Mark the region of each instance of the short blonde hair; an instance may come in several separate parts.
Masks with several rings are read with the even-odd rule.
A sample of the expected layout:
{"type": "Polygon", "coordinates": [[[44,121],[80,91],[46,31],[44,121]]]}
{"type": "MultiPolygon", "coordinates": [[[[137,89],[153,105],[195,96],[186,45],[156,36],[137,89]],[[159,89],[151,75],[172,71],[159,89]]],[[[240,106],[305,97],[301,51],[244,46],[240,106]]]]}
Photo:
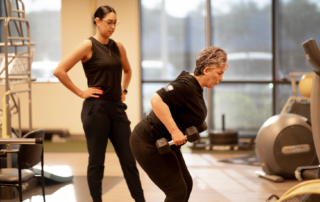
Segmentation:
{"type": "Polygon", "coordinates": [[[207,66],[212,65],[217,65],[218,67],[225,66],[227,69],[227,52],[220,48],[216,46],[211,46],[201,51],[197,59],[196,60],[196,66],[194,71],[194,75],[196,76],[203,75],[203,71],[207,66]]]}

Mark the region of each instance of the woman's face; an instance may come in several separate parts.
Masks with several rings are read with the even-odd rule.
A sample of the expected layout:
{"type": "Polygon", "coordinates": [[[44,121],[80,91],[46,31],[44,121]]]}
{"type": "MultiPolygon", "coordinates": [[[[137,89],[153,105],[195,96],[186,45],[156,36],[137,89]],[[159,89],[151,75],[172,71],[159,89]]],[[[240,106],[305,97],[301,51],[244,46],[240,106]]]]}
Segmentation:
{"type": "Polygon", "coordinates": [[[216,85],[221,81],[223,80],[223,73],[225,72],[226,68],[225,66],[218,67],[217,65],[210,65],[204,69],[204,79],[205,77],[204,85],[205,87],[213,89],[215,85],[216,85]]]}
{"type": "Polygon", "coordinates": [[[110,37],[114,32],[116,28],[117,22],[117,15],[115,13],[111,12],[110,12],[101,20],[99,24],[100,24],[99,29],[101,33],[104,37],[110,37]]]}

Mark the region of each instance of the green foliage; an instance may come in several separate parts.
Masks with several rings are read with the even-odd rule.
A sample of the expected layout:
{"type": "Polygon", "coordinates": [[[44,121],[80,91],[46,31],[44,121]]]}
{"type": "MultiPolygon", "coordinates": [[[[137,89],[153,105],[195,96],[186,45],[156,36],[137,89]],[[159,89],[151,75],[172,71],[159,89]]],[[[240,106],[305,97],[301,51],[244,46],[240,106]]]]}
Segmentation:
{"type": "Polygon", "coordinates": [[[212,122],[216,129],[222,129],[221,115],[225,114],[225,129],[249,130],[247,129],[255,130],[259,129],[264,122],[271,116],[271,100],[268,95],[264,95],[263,92],[260,94],[260,98],[257,102],[253,97],[243,93],[220,93],[215,95],[213,104],[214,108],[213,118],[212,122]],[[258,101],[264,101],[263,100],[267,101],[260,103],[258,101]]]}

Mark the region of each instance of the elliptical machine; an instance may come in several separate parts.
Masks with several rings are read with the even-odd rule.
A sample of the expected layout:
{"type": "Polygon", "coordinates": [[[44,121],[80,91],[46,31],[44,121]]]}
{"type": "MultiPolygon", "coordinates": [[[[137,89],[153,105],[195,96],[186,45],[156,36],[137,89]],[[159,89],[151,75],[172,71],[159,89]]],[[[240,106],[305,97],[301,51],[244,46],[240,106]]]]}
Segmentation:
{"type": "MultiPolygon", "coordinates": [[[[302,46],[306,55],[308,61],[312,67],[315,74],[312,85],[310,110],[311,112],[311,119],[313,138],[318,159],[320,159],[320,51],[314,39],[310,39],[303,43],[302,46]]],[[[296,178],[300,181],[304,179],[320,179],[320,171],[319,164],[312,166],[302,166],[297,168],[295,174],[296,178]]]]}
{"type": "Polygon", "coordinates": [[[295,114],[282,114],[274,116],[267,120],[259,130],[256,140],[256,152],[264,172],[257,171],[256,174],[267,179],[277,182],[281,182],[285,178],[310,179],[315,179],[315,176],[318,176],[318,168],[310,170],[310,168],[315,168],[314,165],[319,165],[320,151],[320,127],[319,123],[320,117],[320,65],[320,53],[315,40],[311,39],[302,44],[308,60],[312,67],[315,74],[313,78],[312,89],[310,101],[311,124],[306,118],[295,114]]]}
{"type": "MultiPolygon", "coordinates": [[[[312,84],[311,99],[311,104],[310,108],[311,114],[312,132],[317,156],[319,160],[320,158],[320,103],[320,51],[314,39],[310,39],[303,43],[302,46],[305,52],[308,61],[312,67],[315,74],[313,80],[312,84]]],[[[320,168],[319,163],[318,165],[305,167],[298,167],[296,173],[297,179],[301,180],[305,179],[308,180],[297,185],[288,190],[280,199],[276,195],[272,195],[266,200],[269,201],[274,197],[280,200],[276,202],[297,202],[295,201],[304,202],[316,202],[320,201],[320,168]]]]}

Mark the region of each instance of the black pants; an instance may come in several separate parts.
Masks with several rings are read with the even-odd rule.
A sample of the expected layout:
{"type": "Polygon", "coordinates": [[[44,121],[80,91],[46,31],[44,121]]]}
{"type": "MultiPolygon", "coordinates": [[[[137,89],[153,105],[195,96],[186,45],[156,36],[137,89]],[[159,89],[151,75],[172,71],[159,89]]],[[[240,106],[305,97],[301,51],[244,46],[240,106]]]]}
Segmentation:
{"type": "Polygon", "coordinates": [[[147,124],[138,124],[134,131],[132,133],[130,139],[130,145],[133,153],[137,161],[144,170],[148,175],[153,182],[165,193],[166,197],[165,202],[187,202],[189,199],[193,184],[192,178],[187,168],[180,149],[172,150],[169,153],[161,155],[158,151],[155,145],[149,142],[142,138],[141,134],[139,134],[136,129],[139,128],[139,133],[142,131],[146,136],[150,131],[146,125],[147,124]]]}
{"type": "Polygon", "coordinates": [[[145,202],[145,201],[138,171],[136,166],[136,162],[130,148],[129,142],[130,134],[131,134],[130,123],[125,112],[127,106],[120,101],[107,101],[92,98],[84,100],[81,116],[87,142],[87,146],[89,154],[89,163],[87,173],[87,178],[91,196],[92,196],[94,202],[102,202],[102,181],[104,174],[104,169],[105,155],[108,138],[112,143],[119,159],[124,176],[132,197],[134,198],[136,202],[145,202]]]}

